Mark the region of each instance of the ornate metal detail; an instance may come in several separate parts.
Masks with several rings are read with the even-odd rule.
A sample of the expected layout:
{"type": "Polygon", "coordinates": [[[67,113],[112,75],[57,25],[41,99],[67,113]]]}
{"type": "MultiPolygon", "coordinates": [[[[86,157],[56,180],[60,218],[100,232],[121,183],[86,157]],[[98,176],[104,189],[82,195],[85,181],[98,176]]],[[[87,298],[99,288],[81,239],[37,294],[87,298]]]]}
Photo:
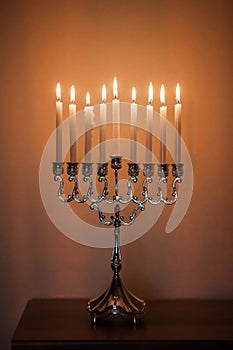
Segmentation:
{"type": "Polygon", "coordinates": [[[73,201],[80,203],[88,202],[91,210],[97,210],[100,222],[105,225],[114,227],[114,244],[112,256],[111,265],[113,272],[113,279],[110,287],[104,293],[88,302],[88,310],[94,323],[100,318],[117,314],[130,319],[136,324],[146,310],[146,302],[132,294],[123,284],[120,278],[119,273],[121,266],[120,243],[120,226],[128,226],[134,223],[138,210],[145,211],[146,204],[155,205],[162,203],[170,205],[175,203],[178,198],[177,184],[182,183],[183,169],[183,163],[172,164],[172,175],[173,177],[171,195],[170,200],[164,193],[163,187],[167,185],[167,179],[169,175],[169,164],[157,164],[158,168],[157,174],[158,178],[156,183],[155,178],[154,163],[147,163],[143,165],[142,198],[139,199],[135,192],[134,185],[138,180],[140,173],[139,165],[136,163],[128,163],[128,174],[129,178],[127,184],[127,196],[124,200],[119,193],[118,182],[118,173],[122,166],[122,156],[113,156],[111,159],[111,167],[114,172],[114,180],[115,184],[113,197],[109,198],[107,177],[108,173],[108,163],[97,164],[97,169],[98,181],[103,183],[102,192],[95,199],[93,191],[93,180],[92,176],[93,170],[93,163],[82,163],[82,171],[83,181],[88,184],[86,194],[80,196],[79,192],[78,171],[78,163],[67,163],[67,168],[68,180],[74,183],[73,189],[71,194],[65,197],[63,176],[64,170],[64,163],[58,162],[53,162],[53,168],[54,180],[59,182],[58,194],[58,198],[65,203],[73,201]],[[108,203],[114,205],[114,213],[108,218],[105,217],[101,207],[102,202],[108,203]],[[125,205],[133,202],[134,207],[130,216],[126,219],[121,214],[121,205],[125,205]],[[151,186],[156,186],[157,193],[154,199],[150,192],[151,186]]]}

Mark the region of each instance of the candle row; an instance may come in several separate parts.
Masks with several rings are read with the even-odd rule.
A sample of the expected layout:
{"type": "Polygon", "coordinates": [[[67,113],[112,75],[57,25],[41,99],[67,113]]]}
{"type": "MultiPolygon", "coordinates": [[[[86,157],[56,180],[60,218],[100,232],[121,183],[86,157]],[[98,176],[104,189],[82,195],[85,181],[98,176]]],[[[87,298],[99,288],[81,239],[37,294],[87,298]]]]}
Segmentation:
{"type": "MultiPolygon", "coordinates": [[[[118,90],[116,77],[114,77],[113,86],[113,94],[114,98],[112,102],[112,122],[114,123],[113,130],[114,147],[115,155],[120,155],[120,102],[118,99],[118,90]]],[[[166,129],[167,107],[165,103],[165,89],[162,83],[160,91],[160,101],[161,105],[160,110],[160,163],[166,163],[166,129]]],[[[76,121],[75,117],[76,113],[75,94],[74,86],[72,85],[70,93],[69,115],[70,117],[70,162],[76,162],[76,146],[75,142],[76,138],[76,121]]],[[[175,162],[180,164],[181,158],[181,109],[182,107],[180,101],[180,87],[178,83],[176,86],[176,103],[174,107],[174,119],[177,132],[175,140],[175,162]]],[[[56,89],[56,160],[61,162],[62,152],[62,137],[61,128],[58,127],[62,121],[62,112],[63,104],[61,101],[61,87],[59,82],[56,89]]],[[[106,86],[103,84],[102,93],[102,104],[100,104],[100,120],[101,124],[100,129],[100,163],[105,162],[105,150],[106,132],[105,128],[106,118],[106,86]]],[[[136,163],[136,146],[135,142],[137,141],[136,130],[137,113],[136,94],[136,90],[134,86],[132,92],[131,115],[131,129],[130,136],[132,141],[130,153],[131,161],[136,163]]],[[[85,136],[85,152],[86,156],[85,161],[90,163],[90,154],[87,153],[91,150],[91,131],[90,129],[91,117],[90,111],[94,111],[90,101],[90,95],[89,91],[86,95],[86,105],[84,108],[85,114],[85,121],[87,134],[85,136]]],[[[148,98],[148,103],[146,107],[146,129],[152,131],[153,127],[153,86],[151,82],[149,85],[148,98]]],[[[147,131],[146,143],[146,163],[150,163],[152,160],[152,134],[147,131]]]]}

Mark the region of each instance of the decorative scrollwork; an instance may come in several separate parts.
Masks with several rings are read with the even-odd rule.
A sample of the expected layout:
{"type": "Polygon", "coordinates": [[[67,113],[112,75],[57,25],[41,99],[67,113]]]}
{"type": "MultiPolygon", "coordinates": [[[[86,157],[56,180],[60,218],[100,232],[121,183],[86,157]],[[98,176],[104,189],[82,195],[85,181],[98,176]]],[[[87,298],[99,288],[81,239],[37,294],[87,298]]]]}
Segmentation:
{"type": "Polygon", "coordinates": [[[57,192],[59,200],[65,203],[73,201],[80,203],[88,202],[91,210],[97,210],[100,222],[108,226],[112,225],[117,227],[117,225],[130,226],[135,220],[139,210],[144,211],[147,203],[151,205],[157,205],[162,202],[167,205],[172,205],[177,201],[178,195],[177,184],[182,183],[183,168],[183,164],[172,164],[172,175],[174,178],[172,182],[172,191],[171,193],[172,199],[168,199],[163,192],[163,187],[167,185],[167,178],[169,174],[169,164],[158,164],[157,194],[155,199],[150,193],[150,189],[155,181],[154,176],[154,169],[155,163],[143,164],[143,174],[144,178],[142,182],[141,200],[135,193],[134,184],[138,182],[138,177],[140,172],[138,164],[134,163],[128,163],[128,172],[129,178],[127,184],[127,198],[123,199],[119,192],[118,183],[118,172],[121,168],[121,157],[111,157],[111,167],[114,171],[115,184],[113,197],[108,199],[108,182],[107,178],[108,172],[108,163],[101,164],[97,163],[97,168],[98,182],[103,183],[102,193],[95,198],[93,198],[93,179],[92,175],[93,169],[93,163],[82,163],[82,169],[83,181],[88,184],[86,193],[79,198],[79,182],[77,177],[78,173],[78,163],[67,163],[67,172],[69,181],[74,183],[72,192],[66,199],[64,192],[64,182],[63,178],[64,168],[64,163],[60,162],[54,162],[53,165],[54,180],[60,184],[57,192]],[[101,202],[115,205],[114,214],[107,220],[101,208],[101,202]],[[120,213],[121,210],[119,204],[126,205],[133,202],[134,206],[130,215],[127,221],[120,213]]]}

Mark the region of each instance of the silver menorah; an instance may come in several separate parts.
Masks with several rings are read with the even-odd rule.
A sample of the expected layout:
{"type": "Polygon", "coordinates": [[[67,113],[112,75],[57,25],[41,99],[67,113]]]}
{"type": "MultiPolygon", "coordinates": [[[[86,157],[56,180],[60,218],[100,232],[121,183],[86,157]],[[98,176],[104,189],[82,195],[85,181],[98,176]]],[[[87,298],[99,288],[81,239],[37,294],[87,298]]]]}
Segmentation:
{"type": "Polygon", "coordinates": [[[183,172],[183,163],[172,164],[172,179],[171,200],[164,193],[163,186],[168,184],[169,168],[169,164],[157,164],[157,171],[158,179],[155,183],[155,163],[146,163],[142,165],[142,173],[143,177],[141,194],[140,198],[135,194],[134,184],[138,182],[138,177],[140,173],[140,169],[139,164],[132,162],[128,163],[127,198],[123,199],[119,192],[119,172],[122,167],[122,156],[111,156],[111,168],[114,173],[112,177],[114,178],[114,194],[109,197],[108,163],[97,163],[97,169],[98,181],[103,184],[100,194],[95,197],[93,190],[93,163],[81,163],[83,181],[88,184],[86,194],[79,193],[79,189],[78,170],[79,164],[75,162],[67,162],[67,173],[69,182],[73,183],[73,189],[71,195],[65,196],[63,175],[64,171],[64,162],[53,162],[53,168],[54,180],[59,183],[58,194],[58,199],[65,203],[73,202],[80,203],[89,203],[90,209],[97,210],[100,222],[104,225],[114,227],[114,243],[111,261],[111,267],[113,271],[113,276],[111,284],[102,294],[88,301],[87,308],[94,324],[99,319],[104,318],[109,315],[119,315],[125,318],[131,319],[135,325],[143,315],[146,309],[146,302],[132,293],[123,283],[120,277],[121,264],[120,241],[120,227],[132,225],[136,219],[138,211],[144,211],[147,204],[152,205],[157,205],[161,203],[168,205],[172,205],[177,201],[178,195],[177,184],[181,183],[183,172]],[[114,205],[114,211],[108,220],[100,206],[102,202],[114,205]],[[133,209],[131,215],[126,219],[121,213],[121,205],[126,205],[133,202],[133,209]],[[155,198],[150,194],[150,186],[156,186],[156,194],[155,198]]]}

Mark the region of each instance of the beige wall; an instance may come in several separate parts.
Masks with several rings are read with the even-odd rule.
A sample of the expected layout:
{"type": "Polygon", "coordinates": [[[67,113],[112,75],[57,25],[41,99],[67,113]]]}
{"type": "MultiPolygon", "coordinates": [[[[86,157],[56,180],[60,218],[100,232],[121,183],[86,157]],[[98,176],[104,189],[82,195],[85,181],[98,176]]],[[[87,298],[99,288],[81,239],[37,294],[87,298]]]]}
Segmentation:
{"type": "Polygon", "coordinates": [[[155,226],[140,239],[122,248],[123,266],[122,276],[130,289],[146,299],[157,298],[229,298],[233,297],[232,174],[232,135],[233,127],[232,80],[232,9],[232,0],[207,1],[155,0],[114,1],[110,0],[60,1],[1,1],[0,10],[0,100],[1,108],[1,242],[0,246],[1,276],[1,349],[6,348],[28,298],[45,297],[88,297],[93,296],[107,286],[111,277],[109,261],[112,250],[90,248],[71,241],[58,231],[51,222],[43,207],[39,190],[38,174],[41,155],[44,147],[55,126],[54,89],[58,80],[62,83],[64,100],[68,101],[68,91],[73,82],[78,88],[79,107],[82,108],[86,91],[90,90],[93,104],[100,103],[100,90],[103,83],[111,86],[114,74],[118,77],[121,100],[128,101],[133,84],[137,87],[139,104],[146,105],[148,82],[152,81],[157,92],[161,83],[165,83],[167,90],[167,104],[171,107],[174,102],[173,91],[177,80],[182,86],[183,116],[183,136],[192,157],[195,180],[193,196],[188,212],[177,229],[169,236],[163,232],[171,209],[165,210],[155,226]]]}

